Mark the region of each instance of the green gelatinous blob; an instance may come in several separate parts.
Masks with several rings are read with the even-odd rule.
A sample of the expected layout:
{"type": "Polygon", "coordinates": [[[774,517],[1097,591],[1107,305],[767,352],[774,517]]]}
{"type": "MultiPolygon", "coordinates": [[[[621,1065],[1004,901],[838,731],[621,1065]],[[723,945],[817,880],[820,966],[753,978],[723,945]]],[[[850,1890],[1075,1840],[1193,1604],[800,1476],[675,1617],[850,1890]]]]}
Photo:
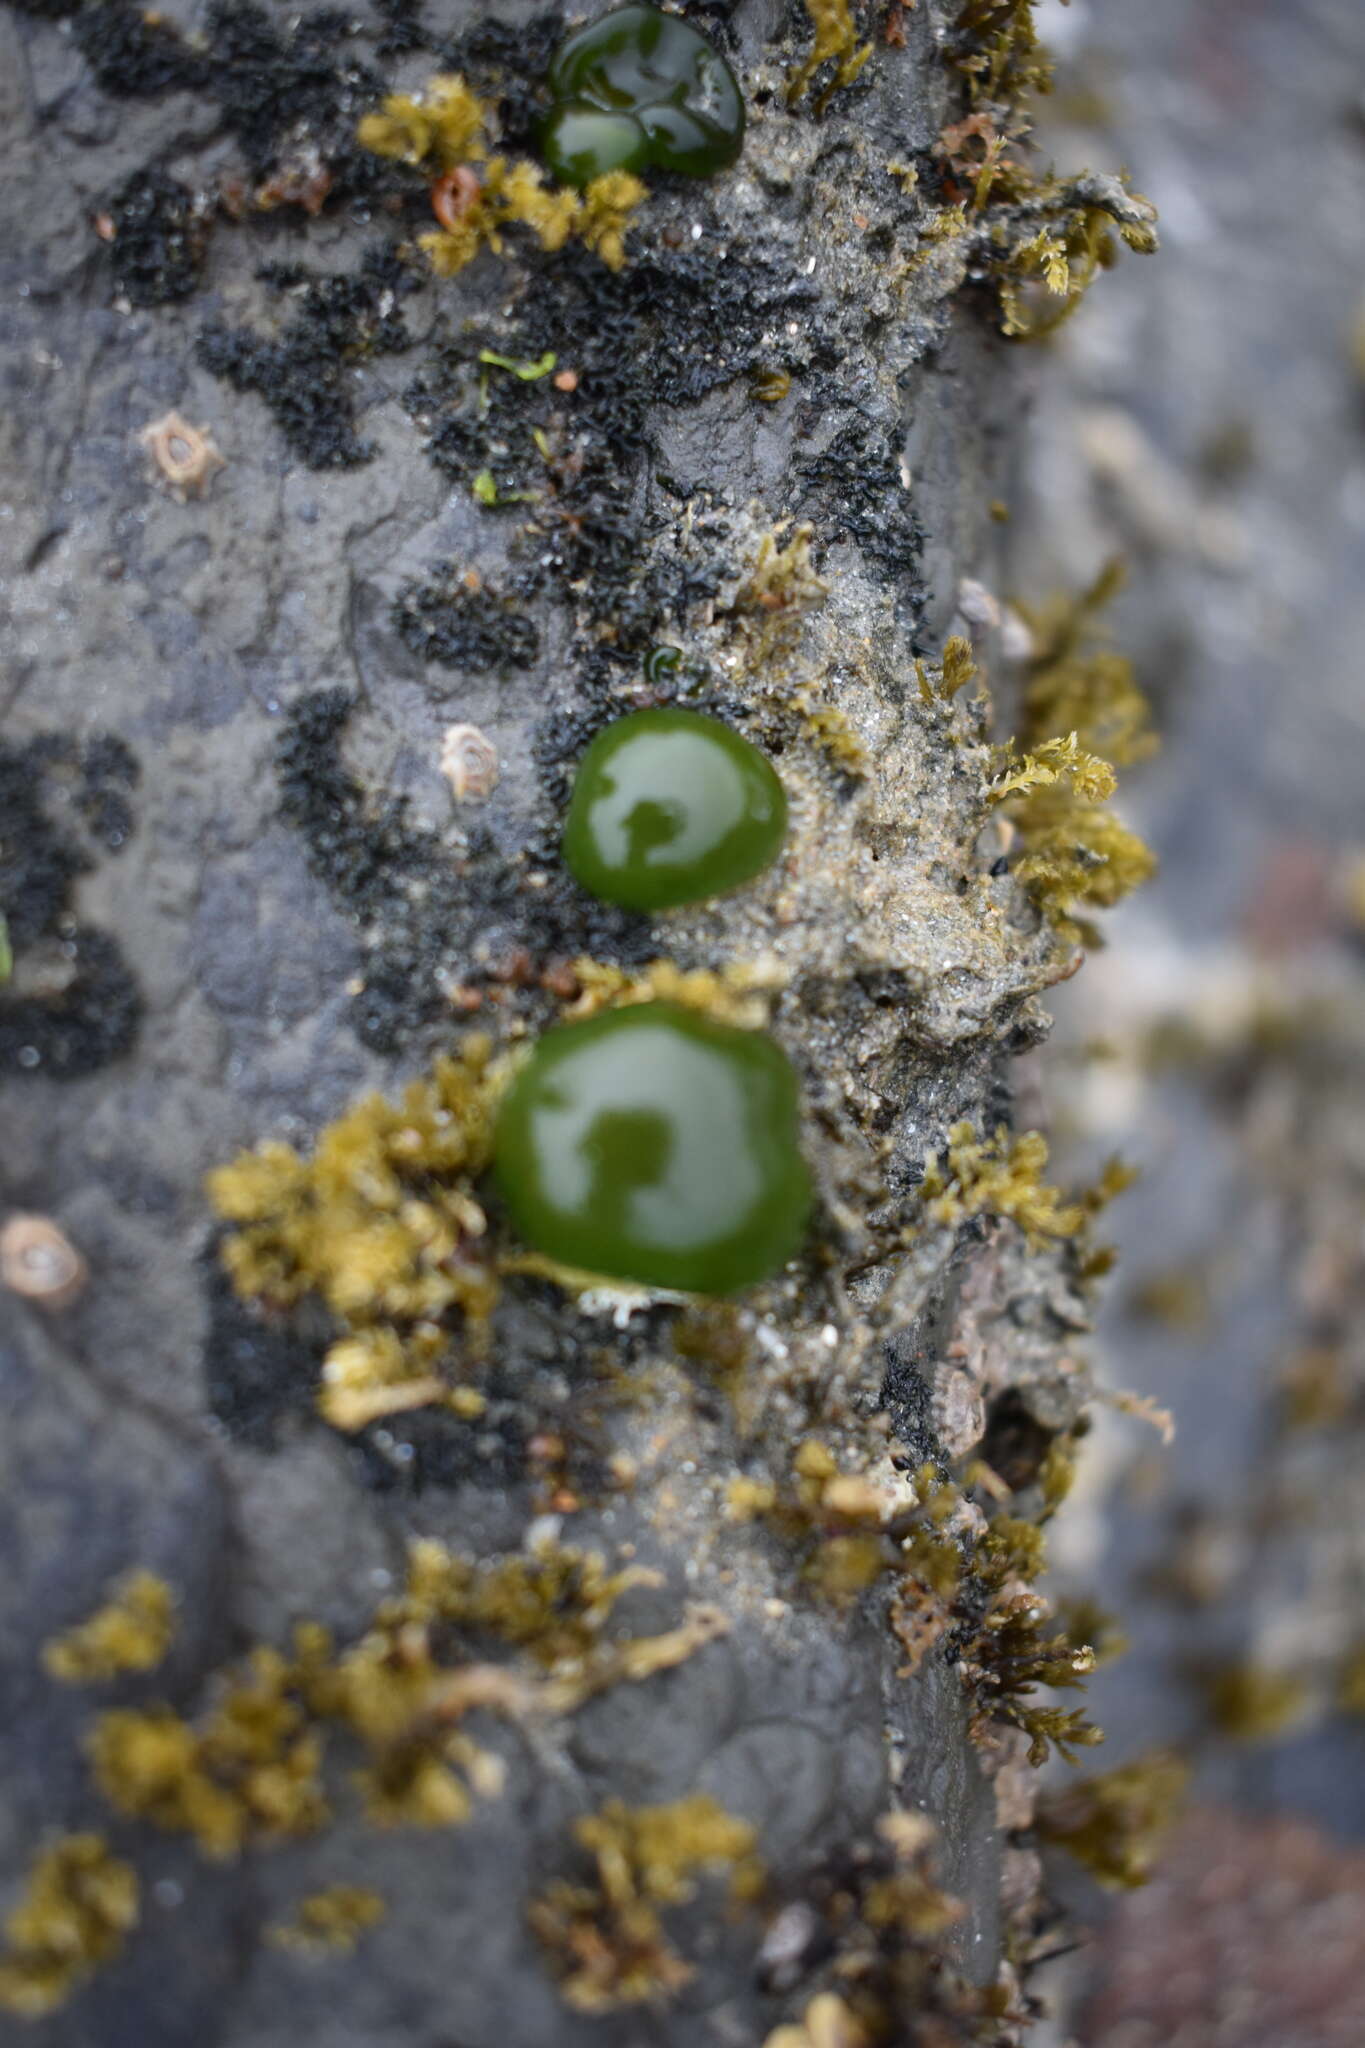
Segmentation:
{"type": "Polygon", "coordinates": [[[796,1075],[779,1047],[764,1034],[736,1029],[675,1005],[661,1002],[623,1008],[544,1033],[502,1101],[495,1134],[494,1174],[516,1227],[529,1245],[564,1264],[609,1276],[690,1292],[724,1294],[773,1275],[799,1248],[810,1211],[810,1181],[800,1148],[796,1075]]]}
{"type": "Polygon", "coordinates": [[[548,166],[560,182],[580,187],[612,169],[642,170],[652,167],[704,178],[731,165],[741,151],[745,122],[744,103],[730,66],[705,38],[685,21],[645,5],[628,5],[610,12],[567,38],[552,60],[548,81],[555,104],[542,129],[542,147],[548,166]]]}
{"type": "Polygon", "coordinates": [[[783,786],[768,760],[749,741],[718,720],[674,705],[629,714],[606,727],[588,747],[577,769],[563,840],[565,860],[578,881],[600,899],[633,909],[653,911],[694,902],[737,888],[755,877],[777,857],[785,836],[787,808],[783,786]]]}

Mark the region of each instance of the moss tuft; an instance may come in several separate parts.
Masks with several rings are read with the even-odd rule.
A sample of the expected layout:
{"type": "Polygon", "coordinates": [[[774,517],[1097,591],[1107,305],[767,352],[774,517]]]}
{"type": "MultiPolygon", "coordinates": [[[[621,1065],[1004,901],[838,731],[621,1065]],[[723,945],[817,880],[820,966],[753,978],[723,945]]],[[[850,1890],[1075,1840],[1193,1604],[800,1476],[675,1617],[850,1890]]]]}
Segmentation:
{"type": "Polygon", "coordinates": [[[480,1355],[498,1290],[492,1259],[484,1244],[485,1217],[471,1189],[491,1159],[493,1111],[502,1085],[486,1038],[470,1036],[457,1057],[442,1056],[427,1079],[412,1081],[396,1104],[371,1095],[323,1131],[309,1160],[281,1142],[265,1144],[209,1174],[208,1191],[217,1214],[230,1226],[219,1253],[239,1295],[287,1308],[314,1294],[329,1308],[338,1333],[324,1360],[319,1407],[333,1426],[352,1431],[385,1414],[426,1402],[455,1402],[459,1392],[444,1377],[459,1333],[468,1359],[480,1355]]]}
{"type": "Polygon", "coordinates": [[[43,1647],[43,1665],[51,1676],[66,1684],[95,1684],[123,1673],[152,1670],[164,1659],[175,1633],[175,1598],[167,1583],[146,1570],[131,1571],[113,1589],[106,1603],[82,1623],[49,1640],[43,1647]]]}
{"type": "Polygon", "coordinates": [[[116,1956],[139,1918],[139,1883],[133,1868],[112,1856],[100,1834],[78,1833],[63,1835],[39,1853],[29,1873],[24,1896],[6,1920],[7,1948],[0,1955],[0,2007],[27,2019],[38,2019],[58,2009],[98,1966],[116,1956]]]}
{"type": "Polygon", "coordinates": [[[729,1814],[711,1797],[697,1794],[667,1805],[631,1808],[617,1799],[574,1823],[574,1837],[596,1866],[587,1882],[556,1882],[530,1904],[530,1924],[556,1966],[565,2002],[589,2014],[670,1996],[688,1982],[694,1971],[668,1940],[662,1910],[693,1898],[701,1873],[730,1870],[733,1894],[751,1896],[762,1880],[753,1827],[729,1814]]]}
{"type": "Polygon", "coordinates": [[[1178,1816],[1190,1777],[1189,1765],[1170,1751],[1158,1751],[1045,1797],[1038,1810],[1037,1826],[1044,1839],[1066,1849],[1105,1886],[1117,1889],[1133,1889],[1147,1883],[1170,1828],[1178,1816]]]}

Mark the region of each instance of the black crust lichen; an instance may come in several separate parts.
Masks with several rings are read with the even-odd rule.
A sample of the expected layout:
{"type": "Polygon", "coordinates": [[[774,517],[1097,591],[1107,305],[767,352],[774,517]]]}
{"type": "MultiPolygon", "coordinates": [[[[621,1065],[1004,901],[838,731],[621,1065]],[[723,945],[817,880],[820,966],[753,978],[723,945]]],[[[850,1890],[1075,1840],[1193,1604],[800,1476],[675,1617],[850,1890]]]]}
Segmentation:
{"type": "Polygon", "coordinates": [[[144,307],[186,300],[200,284],[208,232],[205,212],[189,188],[155,167],[135,173],[111,200],[107,210],[113,231],[111,258],[117,291],[131,306],[144,307]]]}
{"type": "Polygon", "coordinates": [[[124,742],[112,734],[97,735],[82,746],[68,735],[51,733],[18,745],[0,744],[0,892],[16,971],[0,992],[0,1073],[68,1079],[94,1072],[130,1049],[143,1010],[136,984],[115,941],[107,933],[78,922],[72,903],[79,878],[95,866],[95,854],[70,831],[55,824],[48,806],[58,785],[100,853],[115,856],[127,841],[134,823],[129,793],[138,779],[137,761],[124,742]]]}
{"type": "Polygon", "coordinates": [[[352,1021],[363,1042],[379,1052],[409,1050],[450,1020],[450,983],[504,988],[510,978],[528,995],[544,968],[583,956],[640,965],[653,954],[647,921],[585,896],[557,867],[540,889],[527,888],[525,865],[507,860],[485,834],[472,831],[462,856],[411,820],[403,798],[371,796],[343,761],[341,746],[356,699],[344,689],[310,692],[291,709],[275,753],[283,816],[304,839],[310,866],[359,928],[367,952],[361,987],[353,1000],[352,1021]]]}
{"type": "Polygon", "coordinates": [[[282,333],[274,339],[214,322],[205,327],[196,350],[201,364],[239,390],[255,392],[266,401],[291,451],[311,469],[351,468],[370,459],[375,447],[358,434],[351,371],[357,361],[404,350],[412,341],[400,311],[400,300],[416,283],[390,250],[380,244],[366,253],[356,273],[318,277],[295,265],[265,265],[258,275],[269,287],[297,292],[297,309],[282,333]]]}

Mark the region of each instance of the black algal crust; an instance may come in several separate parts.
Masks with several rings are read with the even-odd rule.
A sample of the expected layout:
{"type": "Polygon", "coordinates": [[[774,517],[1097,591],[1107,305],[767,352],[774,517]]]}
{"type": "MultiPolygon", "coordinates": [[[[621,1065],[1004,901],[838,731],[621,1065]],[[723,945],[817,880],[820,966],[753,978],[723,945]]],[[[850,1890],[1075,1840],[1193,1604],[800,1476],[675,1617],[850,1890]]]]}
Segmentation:
{"type": "Polygon", "coordinates": [[[525,985],[536,967],[581,956],[638,966],[658,953],[649,920],[592,899],[566,875],[549,845],[541,849],[554,864],[541,888],[526,887],[527,863],[507,859],[484,830],[472,829],[460,854],[446,847],[434,833],[411,822],[404,798],[371,795],[345,765],[340,748],[356,699],[342,688],[311,692],[290,709],[275,752],[282,814],[304,839],[309,866],[354,921],[366,950],[360,990],[352,1000],[351,1021],[363,1043],[379,1052],[409,1051],[450,1028],[449,984],[497,985],[513,978],[547,1021],[553,1006],[548,996],[532,997],[525,985]]]}
{"type": "Polygon", "coordinates": [[[16,966],[13,981],[0,989],[0,1074],[69,1079],[92,1073],[128,1051],[136,1037],[142,1011],[141,995],[116,943],[108,934],[78,921],[72,907],[78,879],[95,867],[95,855],[72,834],[54,824],[48,803],[58,783],[100,853],[118,854],[135,823],[128,793],[139,778],[136,759],[123,741],[112,734],[98,735],[82,747],[67,734],[41,734],[19,747],[0,743],[0,896],[16,966]]]}
{"type": "Polygon", "coordinates": [[[135,173],[112,198],[107,209],[113,228],[111,259],[117,292],[133,306],[146,307],[186,300],[199,286],[208,235],[208,224],[204,209],[185,185],[155,167],[135,173]]]}
{"type": "Polygon", "coordinates": [[[379,244],[368,251],[356,273],[318,277],[295,265],[264,265],[258,275],[268,285],[280,290],[302,287],[293,319],[277,339],[215,322],[203,329],[196,352],[202,365],[240,391],[256,392],[269,406],[291,451],[312,469],[350,468],[369,460],[375,448],[356,431],[356,397],[350,382],[353,361],[402,351],[412,343],[398,303],[416,282],[390,249],[379,244]]]}

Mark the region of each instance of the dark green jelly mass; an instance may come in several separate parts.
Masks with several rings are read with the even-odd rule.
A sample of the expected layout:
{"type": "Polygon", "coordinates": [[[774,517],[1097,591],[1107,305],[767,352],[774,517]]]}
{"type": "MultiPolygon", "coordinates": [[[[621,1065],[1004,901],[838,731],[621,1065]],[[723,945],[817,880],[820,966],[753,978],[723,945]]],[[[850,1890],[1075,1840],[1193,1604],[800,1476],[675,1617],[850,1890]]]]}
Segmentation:
{"type": "Polygon", "coordinates": [[[810,1181],[800,1149],[796,1075],[779,1047],[766,1035],[734,1028],[669,1003],[649,1003],[560,1026],[544,1034],[502,1100],[495,1133],[494,1174],[516,1228],[530,1246],[564,1264],[607,1276],[690,1292],[725,1294],[774,1274],[800,1246],[810,1208],[810,1181]]]}
{"type": "Polygon", "coordinates": [[[601,900],[639,910],[653,911],[699,901],[750,881],[776,858],[785,836],[787,809],[784,787],[766,757],[745,738],[717,719],[672,705],[629,714],[606,727],[586,749],[576,774],[563,840],[565,861],[579,882],[601,900]]]}
{"type": "Polygon", "coordinates": [[[542,145],[547,164],[559,182],[579,187],[615,168],[637,171],[652,167],[704,178],[731,165],[741,151],[745,122],[743,99],[730,67],[704,36],[686,22],[645,5],[629,5],[610,12],[567,38],[553,58],[547,80],[555,104],[542,129],[542,145]]]}

